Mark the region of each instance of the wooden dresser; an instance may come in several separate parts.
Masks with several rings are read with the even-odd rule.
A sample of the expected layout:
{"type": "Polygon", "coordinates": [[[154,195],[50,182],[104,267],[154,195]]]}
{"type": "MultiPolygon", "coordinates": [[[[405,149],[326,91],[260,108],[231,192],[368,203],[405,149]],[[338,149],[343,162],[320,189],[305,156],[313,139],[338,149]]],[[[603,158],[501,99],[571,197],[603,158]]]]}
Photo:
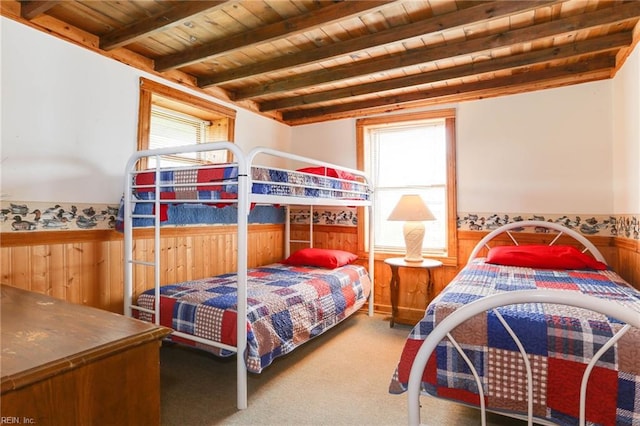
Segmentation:
{"type": "Polygon", "coordinates": [[[98,309],[73,304],[43,295],[0,285],[1,299],[1,403],[0,407],[3,423],[48,425],[160,425],[160,374],[159,351],[160,341],[171,330],[98,309]]]}

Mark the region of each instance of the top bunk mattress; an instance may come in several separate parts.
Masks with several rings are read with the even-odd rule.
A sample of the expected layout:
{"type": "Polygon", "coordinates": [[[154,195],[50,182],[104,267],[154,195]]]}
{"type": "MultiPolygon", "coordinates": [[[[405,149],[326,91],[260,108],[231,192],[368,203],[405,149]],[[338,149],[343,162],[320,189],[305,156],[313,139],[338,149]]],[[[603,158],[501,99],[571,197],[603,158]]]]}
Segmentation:
{"type": "MultiPolygon", "coordinates": [[[[330,172],[334,169],[325,169],[324,175],[317,172],[295,171],[254,166],[251,170],[252,185],[250,193],[255,194],[288,197],[317,198],[365,201],[369,199],[369,191],[367,185],[354,179],[347,174],[330,172]]],[[[159,180],[161,200],[187,200],[220,201],[236,199],[238,190],[238,169],[234,164],[186,169],[161,170],[159,180]]],[[[141,200],[153,200],[155,196],[155,171],[146,171],[134,174],[133,190],[135,197],[141,200]]]]}

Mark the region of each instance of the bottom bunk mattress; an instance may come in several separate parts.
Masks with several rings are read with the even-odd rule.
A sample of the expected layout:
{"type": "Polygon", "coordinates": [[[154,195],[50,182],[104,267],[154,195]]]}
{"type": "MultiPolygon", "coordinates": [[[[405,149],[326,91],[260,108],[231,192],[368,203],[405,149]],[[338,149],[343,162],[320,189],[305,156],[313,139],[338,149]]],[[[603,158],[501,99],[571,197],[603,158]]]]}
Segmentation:
{"type": "MultiPolygon", "coordinates": [[[[352,264],[333,269],[293,266],[278,263],[248,270],[247,299],[247,343],[246,364],[249,372],[259,373],[277,357],[289,353],[298,346],[332,327],[362,307],[369,296],[371,285],[369,275],[364,267],[352,264]]],[[[178,331],[236,347],[237,288],[237,276],[235,273],[160,287],[160,324],[178,331]]],[[[171,340],[207,350],[221,356],[231,356],[236,352],[222,349],[173,336],[171,340]]],[[[153,309],[155,298],[153,289],[139,295],[137,302],[141,308],[153,309]]],[[[154,315],[139,311],[138,316],[141,320],[154,321],[154,315]]]]}
{"type": "MultiPolygon", "coordinates": [[[[528,303],[501,307],[497,309],[521,341],[531,365],[533,381],[533,416],[569,426],[578,424],[580,383],[587,364],[608,339],[623,326],[617,320],[584,309],[555,304],[528,303]]],[[[640,293],[626,284],[623,279],[610,270],[547,270],[489,264],[477,258],[466,266],[428,307],[425,316],[410,332],[388,390],[396,394],[406,392],[413,360],[423,341],[439,322],[458,308],[480,298],[509,291],[539,289],[578,292],[614,301],[640,312],[640,293]]],[[[450,332],[478,371],[487,409],[527,415],[526,368],[518,348],[493,311],[474,316],[450,332]]],[[[633,328],[598,360],[590,376],[587,392],[586,424],[618,425],[640,425],[640,330],[633,328]]],[[[431,395],[479,406],[479,392],[471,370],[449,340],[445,339],[437,347],[426,366],[421,382],[421,391],[431,395]]]]}

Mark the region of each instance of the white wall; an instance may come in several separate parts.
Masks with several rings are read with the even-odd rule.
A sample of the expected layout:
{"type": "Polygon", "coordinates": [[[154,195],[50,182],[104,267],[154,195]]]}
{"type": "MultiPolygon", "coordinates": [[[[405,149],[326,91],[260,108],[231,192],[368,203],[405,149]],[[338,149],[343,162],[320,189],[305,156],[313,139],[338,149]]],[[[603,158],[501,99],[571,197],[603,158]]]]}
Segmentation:
{"type": "Polygon", "coordinates": [[[3,18],[1,31],[2,43],[2,198],[18,200],[43,201],[108,201],[103,198],[107,193],[110,202],[120,199],[115,185],[121,184],[125,161],[135,146],[137,114],[137,80],[128,67],[101,57],[3,18]]]}
{"type": "MultiPolygon", "coordinates": [[[[241,145],[245,153],[249,153],[253,148],[260,147],[268,147],[287,152],[291,152],[291,129],[289,126],[277,123],[272,119],[259,115],[243,109],[237,109],[236,125],[235,130],[235,140],[237,144],[241,145]]],[[[268,156],[263,156],[258,159],[258,163],[261,164],[281,167],[285,165],[281,159],[268,156]]]]}
{"type": "MultiPolygon", "coordinates": [[[[612,179],[612,142],[611,81],[604,81],[574,86],[457,104],[457,132],[458,210],[464,212],[562,213],[612,214],[613,210],[612,179]]],[[[292,146],[297,153],[302,152],[310,156],[326,157],[346,166],[355,166],[355,119],[294,127],[292,131],[292,146]]]]}
{"type": "Polygon", "coordinates": [[[459,105],[457,119],[458,210],[465,212],[487,212],[576,213],[609,214],[613,211],[612,181],[611,84],[608,80],[554,89],[464,103],[459,105]]]}
{"type": "Polygon", "coordinates": [[[640,210],[640,49],[637,46],[613,80],[613,170],[614,214],[637,214],[640,210]]]}
{"type": "Polygon", "coordinates": [[[292,148],[296,154],[321,160],[333,163],[338,165],[355,169],[357,165],[355,142],[356,135],[355,130],[355,119],[345,119],[300,126],[292,127],[292,148]]]}
{"type": "MultiPolygon", "coordinates": [[[[2,58],[1,165],[2,200],[94,203],[115,203],[121,198],[125,162],[135,149],[136,145],[139,80],[141,76],[205,97],[201,93],[158,78],[5,18],[0,19],[0,30],[2,58]]],[[[236,143],[246,151],[258,145],[289,150],[291,128],[253,113],[235,108],[238,112],[236,122],[236,143]]],[[[207,98],[214,102],[233,107],[212,97],[207,98]]]]}

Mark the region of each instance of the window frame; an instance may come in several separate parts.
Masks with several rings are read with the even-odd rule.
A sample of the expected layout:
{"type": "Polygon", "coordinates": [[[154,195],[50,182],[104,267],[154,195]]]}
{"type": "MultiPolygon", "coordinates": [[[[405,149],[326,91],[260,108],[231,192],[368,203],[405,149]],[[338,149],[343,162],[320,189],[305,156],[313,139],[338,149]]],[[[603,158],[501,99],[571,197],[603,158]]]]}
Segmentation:
{"type": "MultiPolygon", "coordinates": [[[[456,109],[447,109],[365,118],[356,120],[356,146],[357,166],[359,170],[365,170],[367,148],[365,144],[367,143],[366,132],[368,127],[403,125],[411,123],[436,119],[444,119],[445,124],[447,167],[446,175],[447,235],[447,247],[446,256],[429,253],[427,257],[435,257],[447,264],[456,265],[458,248],[457,237],[457,195],[456,172],[456,134],[455,129],[456,109]]],[[[366,253],[368,235],[365,231],[369,220],[366,209],[360,208],[358,214],[365,219],[358,221],[358,248],[360,252],[366,253]]],[[[383,259],[393,256],[397,256],[397,253],[386,251],[376,251],[375,259],[383,259]]]]}
{"type": "MultiPolygon", "coordinates": [[[[236,111],[230,108],[209,101],[205,99],[170,87],[145,78],[141,77],[140,82],[138,118],[137,151],[149,149],[149,145],[151,122],[151,110],[154,105],[208,121],[226,120],[226,141],[234,142],[236,111]]],[[[143,170],[147,168],[147,159],[143,158],[138,163],[138,169],[143,170]]],[[[230,151],[227,155],[227,162],[233,161],[233,157],[230,151]]]]}

